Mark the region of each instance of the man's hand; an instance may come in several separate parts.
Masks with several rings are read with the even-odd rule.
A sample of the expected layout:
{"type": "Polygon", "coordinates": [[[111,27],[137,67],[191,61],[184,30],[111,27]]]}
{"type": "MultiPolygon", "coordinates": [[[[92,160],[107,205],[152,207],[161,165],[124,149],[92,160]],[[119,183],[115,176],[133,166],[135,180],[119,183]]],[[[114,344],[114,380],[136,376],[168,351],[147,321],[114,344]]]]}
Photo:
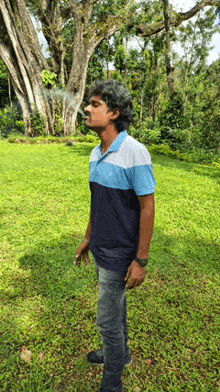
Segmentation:
{"type": "Polygon", "coordinates": [[[127,289],[131,289],[141,285],[144,282],[146,274],[146,270],[145,267],[142,267],[134,260],[128,270],[127,274],[125,278],[125,282],[126,280],[127,282],[130,277],[130,280],[127,286],[127,289]]]}
{"type": "Polygon", "coordinates": [[[83,260],[85,265],[86,266],[90,261],[90,259],[88,253],[90,249],[90,243],[85,240],[84,240],[80,247],[77,250],[76,256],[75,259],[75,263],[79,268],[81,265],[81,260],[83,260]]]}

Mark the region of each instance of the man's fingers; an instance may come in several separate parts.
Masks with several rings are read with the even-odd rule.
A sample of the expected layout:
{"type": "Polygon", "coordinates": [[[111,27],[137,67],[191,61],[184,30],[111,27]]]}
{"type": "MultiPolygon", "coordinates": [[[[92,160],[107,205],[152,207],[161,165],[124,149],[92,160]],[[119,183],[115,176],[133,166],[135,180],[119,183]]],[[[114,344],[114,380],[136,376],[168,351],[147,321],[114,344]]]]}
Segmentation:
{"type": "Polygon", "coordinates": [[[79,253],[76,254],[75,259],[75,264],[79,266],[81,266],[81,260],[85,262],[84,263],[86,266],[89,262],[90,264],[90,259],[87,252],[83,253],[83,252],[79,250],[79,253]]]}
{"type": "Polygon", "coordinates": [[[126,276],[124,280],[127,281],[131,274],[130,268],[129,268],[126,276]]]}
{"type": "Polygon", "coordinates": [[[77,256],[76,254],[75,260],[75,264],[79,266],[80,266],[81,260],[81,258],[79,254],[77,256]]]}
{"type": "Polygon", "coordinates": [[[128,284],[127,287],[127,289],[129,289],[133,288],[134,282],[134,281],[135,280],[131,279],[128,284]]]}
{"type": "Polygon", "coordinates": [[[90,259],[88,255],[89,254],[86,254],[82,255],[82,256],[85,266],[89,263],[90,263],[90,259]]]}
{"type": "Polygon", "coordinates": [[[144,282],[142,281],[132,280],[132,278],[127,286],[127,289],[131,289],[135,288],[139,286],[144,282]]]}

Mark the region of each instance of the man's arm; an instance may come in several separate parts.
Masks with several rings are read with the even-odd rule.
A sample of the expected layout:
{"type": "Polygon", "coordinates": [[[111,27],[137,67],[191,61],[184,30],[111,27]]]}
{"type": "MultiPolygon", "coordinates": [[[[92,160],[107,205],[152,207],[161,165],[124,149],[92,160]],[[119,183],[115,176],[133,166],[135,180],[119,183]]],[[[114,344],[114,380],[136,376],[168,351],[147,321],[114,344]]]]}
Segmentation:
{"type": "Polygon", "coordinates": [[[85,265],[87,265],[90,261],[90,259],[88,253],[90,249],[90,237],[92,230],[92,218],[91,207],[90,209],[90,216],[87,228],[85,235],[84,240],[81,245],[77,250],[75,260],[75,264],[79,266],[80,268],[81,264],[81,260],[83,260],[85,265]]]}
{"type": "Polygon", "coordinates": [[[155,212],[154,209],[154,194],[150,194],[150,195],[143,196],[139,196],[138,198],[141,210],[140,223],[139,249],[137,257],[140,259],[147,259],[149,254],[150,245],[153,233],[154,221],[155,212]]]}
{"type": "Polygon", "coordinates": [[[90,214],[89,221],[85,235],[85,237],[84,238],[88,241],[90,242],[90,237],[92,230],[92,215],[91,206],[90,208],[90,214]]]}
{"type": "MultiPolygon", "coordinates": [[[[138,198],[140,206],[141,211],[140,220],[140,229],[139,244],[139,248],[137,257],[140,259],[148,259],[150,245],[153,233],[155,211],[154,206],[154,194],[149,194],[151,195],[139,196],[138,198]]],[[[141,285],[145,279],[146,273],[146,268],[141,266],[134,260],[128,270],[127,277],[126,275],[125,282],[130,278],[130,280],[127,286],[127,289],[131,289],[141,285]]]]}

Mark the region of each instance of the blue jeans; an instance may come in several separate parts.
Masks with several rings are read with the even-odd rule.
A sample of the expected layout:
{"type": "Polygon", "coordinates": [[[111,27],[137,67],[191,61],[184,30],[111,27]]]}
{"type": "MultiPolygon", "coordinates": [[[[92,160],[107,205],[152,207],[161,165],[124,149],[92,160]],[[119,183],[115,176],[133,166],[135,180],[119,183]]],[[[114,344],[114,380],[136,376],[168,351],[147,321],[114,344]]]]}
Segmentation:
{"type": "Polygon", "coordinates": [[[123,386],[121,378],[124,368],[125,360],[130,354],[130,350],[128,346],[128,331],[127,322],[126,299],[126,285],[124,279],[126,275],[126,272],[118,272],[107,270],[101,267],[96,262],[96,270],[99,281],[99,296],[97,318],[97,325],[102,338],[104,349],[104,370],[103,374],[102,387],[101,391],[106,392],[123,392],[123,386]]]}

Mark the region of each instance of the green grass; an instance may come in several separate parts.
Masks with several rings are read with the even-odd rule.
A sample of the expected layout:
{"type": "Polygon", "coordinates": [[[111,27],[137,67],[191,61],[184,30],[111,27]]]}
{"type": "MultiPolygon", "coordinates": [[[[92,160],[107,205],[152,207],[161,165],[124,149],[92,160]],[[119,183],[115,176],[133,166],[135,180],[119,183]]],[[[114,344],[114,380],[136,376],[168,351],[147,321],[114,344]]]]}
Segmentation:
{"type": "MultiPolygon", "coordinates": [[[[0,175],[1,179],[0,220],[1,239],[0,248],[0,392],[7,392],[72,392],[93,392],[98,389],[102,376],[102,368],[95,369],[86,363],[86,353],[102,343],[96,326],[97,282],[93,261],[89,266],[79,269],[74,266],[74,255],[83,237],[88,221],[90,194],[88,181],[90,152],[94,144],[76,144],[72,147],[67,147],[63,144],[47,144],[43,145],[13,144],[2,141],[0,145],[0,175]],[[27,363],[20,357],[24,346],[32,353],[31,360],[27,363]]],[[[220,358],[219,271],[220,267],[219,256],[220,220],[219,215],[220,171],[212,167],[177,161],[166,157],[155,155],[153,159],[157,184],[156,197],[156,216],[154,236],[152,241],[147,279],[141,287],[127,292],[130,335],[130,342],[133,358],[133,365],[124,371],[124,392],[211,392],[220,391],[219,372],[220,358]]]]}

